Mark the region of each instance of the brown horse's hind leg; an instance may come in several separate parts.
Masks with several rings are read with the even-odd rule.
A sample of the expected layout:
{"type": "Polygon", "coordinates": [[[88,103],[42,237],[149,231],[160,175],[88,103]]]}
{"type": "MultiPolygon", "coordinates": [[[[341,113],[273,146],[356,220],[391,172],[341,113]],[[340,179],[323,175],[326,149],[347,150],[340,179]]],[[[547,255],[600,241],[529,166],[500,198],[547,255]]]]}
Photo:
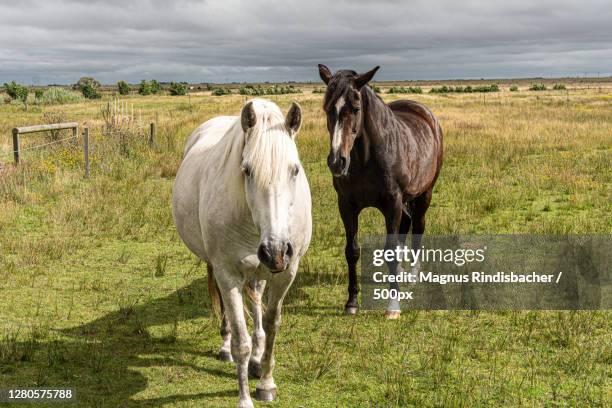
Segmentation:
{"type": "MultiPolygon", "coordinates": [[[[430,189],[416,198],[416,199],[411,202],[410,206],[412,218],[412,247],[416,252],[421,246],[422,237],[425,231],[426,219],[426,213],[430,204],[432,196],[432,190],[430,189]]],[[[411,273],[418,275],[420,271],[420,261],[416,259],[416,263],[411,268],[411,273]]]]}
{"type": "Polygon", "coordinates": [[[411,207],[412,223],[412,245],[413,249],[418,249],[421,245],[421,238],[425,231],[426,220],[425,217],[427,211],[430,205],[432,196],[432,189],[425,192],[413,200],[410,206],[411,207]]]}

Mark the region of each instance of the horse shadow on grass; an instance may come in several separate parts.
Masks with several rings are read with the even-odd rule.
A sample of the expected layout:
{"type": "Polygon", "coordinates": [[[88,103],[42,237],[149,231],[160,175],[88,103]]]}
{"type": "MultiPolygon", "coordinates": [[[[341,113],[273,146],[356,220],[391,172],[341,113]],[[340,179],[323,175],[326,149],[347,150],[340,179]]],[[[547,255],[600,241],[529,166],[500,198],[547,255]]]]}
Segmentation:
{"type": "MultiPolygon", "coordinates": [[[[49,341],[40,341],[37,346],[36,357],[26,361],[21,361],[0,370],[0,379],[29,382],[31,386],[71,387],[76,389],[78,406],[104,407],[161,406],[166,404],[186,402],[200,403],[229,398],[239,398],[233,365],[216,361],[217,348],[220,344],[217,319],[212,319],[212,309],[208,297],[205,278],[198,278],[188,285],[179,289],[164,297],[154,299],[145,303],[126,305],[93,321],[74,327],[51,333],[49,341]],[[222,379],[223,386],[216,386],[214,391],[204,385],[202,392],[181,391],[180,368],[222,379]],[[174,394],[161,397],[147,398],[148,378],[141,371],[151,368],[158,370],[155,375],[165,375],[162,381],[178,383],[174,394]],[[181,322],[200,318],[202,329],[183,336],[173,328],[181,327],[181,322]],[[154,326],[165,326],[162,335],[149,333],[154,326]],[[197,343],[206,340],[206,346],[197,343]],[[175,369],[163,371],[167,366],[175,369]]],[[[289,313],[297,314],[309,313],[302,305],[309,296],[306,292],[306,287],[317,283],[318,278],[306,272],[297,282],[285,302],[289,313]]],[[[16,347],[28,347],[27,340],[16,347]]],[[[322,309],[319,313],[326,314],[330,312],[322,309]]]]}

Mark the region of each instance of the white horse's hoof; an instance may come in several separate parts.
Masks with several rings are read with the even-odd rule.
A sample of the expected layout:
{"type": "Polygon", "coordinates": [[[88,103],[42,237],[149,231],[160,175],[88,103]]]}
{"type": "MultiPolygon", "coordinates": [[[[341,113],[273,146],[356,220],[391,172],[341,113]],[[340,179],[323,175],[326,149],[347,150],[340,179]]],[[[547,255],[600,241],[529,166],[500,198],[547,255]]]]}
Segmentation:
{"type": "Polygon", "coordinates": [[[259,401],[274,401],[276,398],[277,394],[277,390],[278,389],[274,388],[268,390],[264,389],[256,388],[255,399],[259,401]]]}
{"type": "Polygon", "coordinates": [[[228,362],[233,362],[233,358],[231,354],[231,352],[224,350],[220,350],[218,355],[218,359],[221,361],[228,362]]]}
{"type": "Polygon", "coordinates": [[[387,310],[385,313],[385,318],[388,320],[395,320],[400,318],[401,314],[401,312],[396,310],[387,310]]]}
{"type": "Polygon", "coordinates": [[[258,379],[261,377],[262,371],[261,364],[257,362],[253,361],[249,361],[248,367],[248,371],[249,377],[258,379]]]}
{"type": "Polygon", "coordinates": [[[344,314],[347,315],[357,315],[359,310],[358,307],[348,306],[346,306],[344,310],[344,314]]]}

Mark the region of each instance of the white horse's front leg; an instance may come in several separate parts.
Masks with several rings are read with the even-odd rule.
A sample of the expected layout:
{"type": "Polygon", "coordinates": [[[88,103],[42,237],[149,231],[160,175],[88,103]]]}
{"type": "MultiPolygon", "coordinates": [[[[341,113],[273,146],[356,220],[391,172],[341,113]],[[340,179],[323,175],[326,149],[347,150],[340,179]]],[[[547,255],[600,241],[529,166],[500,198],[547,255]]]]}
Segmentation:
{"type": "Polygon", "coordinates": [[[260,379],[261,375],[261,360],[265,346],[265,332],[263,327],[262,306],[262,298],[266,284],[266,280],[254,280],[247,285],[247,289],[249,293],[249,298],[253,320],[252,349],[251,356],[249,362],[249,376],[260,379]]]}
{"type": "Polygon", "coordinates": [[[273,378],[273,371],[275,363],[274,356],[274,348],[275,338],[281,322],[281,312],[283,300],[295,276],[297,269],[298,261],[291,268],[291,269],[273,276],[269,283],[269,292],[267,309],[263,319],[263,325],[265,332],[265,350],[262,357],[261,363],[262,371],[260,380],[256,387],[256,393],[255,397],[257,400],[270,401],[276,399],[277,388],[273,378]]]}
{"type": "Polygon", "coordinates": [[[241,293],[241,288],[235,286],[229,289],[220,288],[225,306],[225,310],[231,326],[231,353],[237,369],[240,400],[238,404],[238,408],[252,408],[253,404],[250,397],[248,379],[248,363],[251,352],[251,342],[249,337],[243,309],[243,301],[241,293]]]}

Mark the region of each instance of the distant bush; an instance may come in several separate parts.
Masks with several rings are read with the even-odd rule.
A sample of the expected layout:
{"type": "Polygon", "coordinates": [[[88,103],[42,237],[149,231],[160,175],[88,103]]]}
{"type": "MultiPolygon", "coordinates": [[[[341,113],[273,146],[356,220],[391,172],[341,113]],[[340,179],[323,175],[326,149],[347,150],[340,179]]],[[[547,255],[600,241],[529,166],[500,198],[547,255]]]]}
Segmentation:
{"type": "Polygon", "coordinates": [[[39,88],[35,90],[35,99],[36,101],[40,101],[42,99],[44,92],[44,90],[39,88]]]}
{"type": "Polygon", "coordinates": [[[52,87],[45,90],[41,98],[39,98],[38,102],[44,104],[61,104],[80,101],[84,98],[77,93],[71,91],[64,88],[58,87],[52,87]]]}
{"type": "Polygon", "coordinates": [[[326,92],[326,89],[324,88],[314,88],[312,92],[314,94],[322,94],[326,92]]]}
{"type": "Polygon", "coordinates": [[[529,90],[534,91],[543,91],[547,89],[547,87],[542,83],[540,84],[532,84],[529,90]]]}
{"type": "Polygon", "coordinates": [[[130,92],[130,88],[127,82],[120,80],[117,84],[118,91],[120,95],[128,95],[130,92]]]}
{"type": "Polygon", "coordinates": [[[292,85],[284,86],[274,85],[270,87],[264,87],[260,85],[255,86],[251,85],[247,85],[239,88],[239,93],[242,95],[260,96],[265,95],[271,95],[292,94],[301,93],[302,91],[292,85]]]}
{"type": "Polygon", "coordinates": [[[28,87],[17,83],[14,80],[10,83],[4,83],[4,88],[6,92],[12,100],[17,100],[21,101],[24,105],[26,111],[28,107],[28,95],[29,91],[28,87]]]}
{"type": "Polygon", "coordinates": [[[4,83],[4,87],[5,91],[11,99],[16,100],[21,100],[26,99],[29,91],[27,87],[23,85],[19,84],[14,81],[10,83],[4,83]]]}
{"type": "Polygon", "coordinates": [[[563,84],[554,84],[553,88],[551,89],[556,90],[565,90],[567,89],[565,85],[563,84]]]}
{"type": "Polygon", "coordinates": [[[82,89],[82,93],[85,98],[90,99],[98,99],[102,97],[96,88],[94,88],[92,84],[86,84],[82,89]]]}
{"type": "Polygon", "coordinates": [[[212,95],[217,96],[221,96],[225,95],[232,94],[232,92],[230,88],[217,87],[212,89],[212,95]]]}
{"type": "Polygon", "coordinates": [[[185,84],[181,83],[171,82],[169,88],[170,94],[175,96],[182,95],[186,95],[187,91],[187,87],[185,84]]]}
{"type": "Polygon", "coordinates": [[[100,82],[92,77],[81,77],[77,83],[72,87],[75,89],[80,90],[84,97],[88,99],[97,99],[101,97],[99,90],[101,86],[100,82]]]}
{"type": "Polygon", "coordinates": [[[374,84],[371,84],[369,85],[372,90],[376,93],[381,93],[381,88],[378,86],[374,84]]]}
{"type": "Polygon", "coordinates": [[[514,85],[512,85],[511,87],[510,85],[509,91],[514,92],[518,91],[518,86],[514,85]]]}
{"type": "Polygon", "coordinates": [[[139,85],[138,93],[143,96],[150,95],[151,93],[151,86],[149,82],[145,80],[142,80],[139,85]]]}
{"type": "Polygon", "coordinates": [[[154,79],[150,81],[150,89],[152,94],[157,94],[161,91],[161,87],[159,83],[154,79]]]}
{"type": "Polygon", "coordinates": [[[429,92],[432,93],[479,93],[498,92],[501,90],[497,84],[492,84],[490,85],[481,85],[473,87],[469,85],[464,87],[462,86],[447,86],[445,85],[441,87],[432,87],[429,92]]]}
{"type": "Polygon", "coordinates": [[[423,93],[423,91],[421,87],[415,87],[409,86],[411,87],[393,87],[389,88],[388,93],[391,94],[419,94],[423,93]]]}
{"type": "Polygon", "coordinates": [[[86,84],[91,84],[94,88],[99,89],[101,86],[100,82],[95,79],[96,78],[86,76],[85,77],[81,77],[77,82],[77,83],[73,85],[73,89],[77,90],[81,90],[86,84]]]}

